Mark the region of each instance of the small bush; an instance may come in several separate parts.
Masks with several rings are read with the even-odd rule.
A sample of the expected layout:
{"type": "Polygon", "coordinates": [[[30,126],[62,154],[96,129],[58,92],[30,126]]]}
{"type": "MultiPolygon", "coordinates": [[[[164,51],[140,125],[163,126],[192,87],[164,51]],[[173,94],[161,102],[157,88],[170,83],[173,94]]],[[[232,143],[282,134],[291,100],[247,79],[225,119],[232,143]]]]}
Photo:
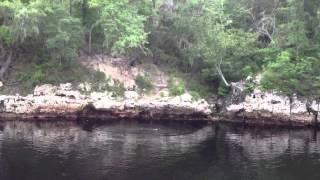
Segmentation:
{"type": "Polygon", "coordinates": [[[118,81],[115,81],[114,85],[110,87],[111,92],[112,92],[114,97],[123,97],[126,90],[126,87],[125,89],[124,84],[118,81]]]}
{"type": "Polygon", "coordinates": [[[180,80],[174,77],[170,77],[168,81],[168,85],[171,97],[172,96],[179,96],[185,93],[185,86],[184,82],[183,82],[180,80]]]}
{"type": "Polygon", "coordinates": [[[198,79],[190,79],[192,80],[188,80],[187,85],[187,89],[198,94],[201,98],[204,98],[210,96],[210,94],[212,91],[206,84],[202,82],[198,79]]]}
{"type": "Polygon", "coordinates": [[[223,97],[228,95],[229,91],[230,91],[230,87],[227,87],[224,83],[220,83],[218,90],[218,95],[223,97]]]}
{"type": "Polygon", "coordinates": [[[135,78],[135,82],[138,87],[139,91],[142,92],[149,92],[153,89],[153,85],[149,77],[140,75],[139,75],[135,78]]]}
{"type": "Polygon", "coordinates": [[[246,86],[244,88],[246,89],[244,89],[246,93],[252,93],[256,87],[257,85],[253,82],[248,82],[244,85],[246,86]]]}
{"type": "Polygon", "coordinates": [[[199,101],[197,100],[201,99],[201,96],[198,92],[194,91],[190,91],[189,93],[192,97],[193,102],[194,101],[199,101]]]}

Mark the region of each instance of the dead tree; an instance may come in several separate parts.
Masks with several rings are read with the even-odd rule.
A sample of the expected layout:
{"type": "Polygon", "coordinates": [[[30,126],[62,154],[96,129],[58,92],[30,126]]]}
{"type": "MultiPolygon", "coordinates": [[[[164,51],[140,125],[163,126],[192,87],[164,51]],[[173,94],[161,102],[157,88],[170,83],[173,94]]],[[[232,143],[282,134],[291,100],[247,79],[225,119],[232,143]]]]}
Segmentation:
{"type": "Polygon", "coordinates": [[[265,37],[271,42],[269,43],[273,42],[273,38],[276,31],[276,20],[275,15],[274,13],[270,14],[266,14],[264,10],[263,12],[260,13],[259,17],[257,17],[252,13],[250,14],[253,22],[254,27],[261,38],[262,37],[265,37]]]}

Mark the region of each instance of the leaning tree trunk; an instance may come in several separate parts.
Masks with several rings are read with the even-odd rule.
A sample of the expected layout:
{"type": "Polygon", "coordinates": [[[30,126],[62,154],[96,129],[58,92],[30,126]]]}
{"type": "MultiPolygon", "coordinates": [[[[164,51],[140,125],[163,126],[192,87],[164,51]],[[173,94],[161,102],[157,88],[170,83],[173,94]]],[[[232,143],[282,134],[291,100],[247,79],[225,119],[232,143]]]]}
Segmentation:
{"type": "Polygon", "coordinates": [[[219,63],[217,64],[216,65],[216,69],[220,77],[224,83],[227,87],[230,87],[230,85],[227,81],[221,69],[222,58],[221,58],[219,63]]]}

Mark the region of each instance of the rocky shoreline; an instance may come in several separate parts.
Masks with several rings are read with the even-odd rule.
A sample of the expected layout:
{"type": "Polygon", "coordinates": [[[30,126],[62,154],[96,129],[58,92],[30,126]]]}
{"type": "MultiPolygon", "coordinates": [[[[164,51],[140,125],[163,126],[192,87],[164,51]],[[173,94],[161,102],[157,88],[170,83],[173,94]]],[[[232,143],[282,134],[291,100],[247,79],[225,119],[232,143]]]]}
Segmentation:
{"type": "Polygon", "coordinates": [[[245,95],[242,101],[230,104],[226,106],[226,110],[224,116],[227,121],[233,121],[248,123],[256,123],[270,125],[302,126],[318,126],[319,121],[318,113],[319,115],[319,106],[318,102],[314,100],[304,99],[299,98],[295,96],[290,98],[277,93],[278,92],[263,92],[257,89],[256,89],[251,93],[245,95]]]}
{"type": "Polygon", "coordinates": [[[58,87],[47,84],[35,88],[34,94],[26,96],[5,96],[7,95],[0,96],[0,118],[3,120],[46,120],[59,118],[68,120],[87,119],[99,119],[103,120],[122,119],[141,119],[164,120],[204,121],[210,121],[212,112],[210,106],[205,100],[193,101],[191,96],[187,94],[173,98],[167,97],[151,99],[147,99],[139,98],[139,95],[133,91],[125,91],[125,98],[115,98],[109,93],[93,92],[87,95],[82,94],[77,90],[73,90],[71,84],[62,84],[58,87]]]}
{"type": "Polygon", "coordinates": [[[192,97],[188,94],[176,97],[159,97],[151,99],[140,97],[135,91],[126,91],[123,98],[114,98],[111,93],[105,92],[100,92],[82,93],[78,90],[73,89],[71,84],[63,84],[56,86],[48,84],[36,87],[33,94],[26,96],[17,95],[13,96],[4,95],[0,96],[0,120],[55,120],[59,119],[68,120],[77,120],[81,119],[88,120],[94,119],[105,120],[117,120],[121,119],[130,120],[163,120],[186,121],[225,122],[253,124],[288,126],[313,126],[318,125],[318,105],[316,101],[301,100],[297,98],[290,99],[275,93],[263,92],[257,90],[244,96],[242,101],[226,103],[220,112],[217,112],[218,103],[214,101],[211,105],[204,99],[194,101],[192,97]]]}

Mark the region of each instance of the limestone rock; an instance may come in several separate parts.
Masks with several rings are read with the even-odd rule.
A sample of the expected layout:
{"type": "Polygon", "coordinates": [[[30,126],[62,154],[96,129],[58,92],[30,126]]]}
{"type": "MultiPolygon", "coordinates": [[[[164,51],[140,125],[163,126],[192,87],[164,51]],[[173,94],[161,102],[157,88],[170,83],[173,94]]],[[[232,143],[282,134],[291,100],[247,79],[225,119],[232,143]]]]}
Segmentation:
{"type": "Polygon", "coordinates": [[[66,83],[64,84],[60,84],[59,89],[63,91],[71,91],[72,89],[72,84],[70,83],[66,83]]]}
{"type": "Polygon", "coordinates": [[[184,94],[180,96],[182,102],[192,102],[192,98],[193,99],[191,95],[187,93],[184,94]]]}
{"type": "Polygon", "coordinates": [[[36,96],[52,95],[54,95],[58,89],[57,87],[50,84],[43,84],[45,85],[37,86],[35,87],[33,95],[36,96]]]}
{"type": "Polygon", "coordinates": [[[125,100],[137,100],[139,98],[139,94],[137,92],[133,91],[125,91],[124,96],[125,100]]]}
{"type": "MultiPolygon", "coordinates": [[[[240,103],[236,104],[232,104],[226,107],[228,112],[232,112],[237,114],[241,112],[240,116],[244,117],[248,115],[252,119],[256,119],[255,118],[259,119],[263,118],[276,119],[287,119],[291,121],[298,122],[305,122],[312,123],[314,117],[308,113],[306,106],[307,100],[301,99],[296,98],[298,97],[293,97],[292,102],[290,102],[290,99],[286,96],[281,95],[276,92],[263,92],[259,89],[255,89],[251,94],[246,95],[244,101],[240,103]]],[[[317,105],[314,100],[311,104],[311,108],[317,110],[317,105]]]]}
{"type": "Polygon", "coordinates": [[[5,117],[8,113],[15,117],[28,118],[44,118],[49,117],[53,118],[60,117],[70,117],[77,118],[78,116],[87,118],[88,117],[110,119],[108,118],[115,119],[123,118],[130,119],[135,118],[158,119],[187,120],[195,120],[203,118],[208,118],[211,113],[209,104],[204,100],[200,100],[196,102],[192,102],[192,98],[188,93],[176,98],[165,97],[158,99],[139,99],[138,93],[134,91],[126,91],[125,96],[123,100],[117,100],[113,98],[109,92],[93,92],[88,96],[83,95],[78,90],[73,90],[71,84],[67,83],[59,86],[55,86],[48,84],[36,87],[33,95],[29,95],[24,97],[19,95],[11,96],[0,96],[0,116],[5,117]]]}
{"type": "Polygon", "coordinates": [[[72,90],[68,91],[62,90],[58,90],[55,94],[56,96],[67,97],[73,99],[82,99],[85,97],[78,91],[72,90]]]}
{"type": "Polygon", "coordinates": [[[85,83],[81,83],[78,85],[78,89],[84,92],[90,92],[92,89],[92,87],[90,83],[86,82],[85,83]]]}

